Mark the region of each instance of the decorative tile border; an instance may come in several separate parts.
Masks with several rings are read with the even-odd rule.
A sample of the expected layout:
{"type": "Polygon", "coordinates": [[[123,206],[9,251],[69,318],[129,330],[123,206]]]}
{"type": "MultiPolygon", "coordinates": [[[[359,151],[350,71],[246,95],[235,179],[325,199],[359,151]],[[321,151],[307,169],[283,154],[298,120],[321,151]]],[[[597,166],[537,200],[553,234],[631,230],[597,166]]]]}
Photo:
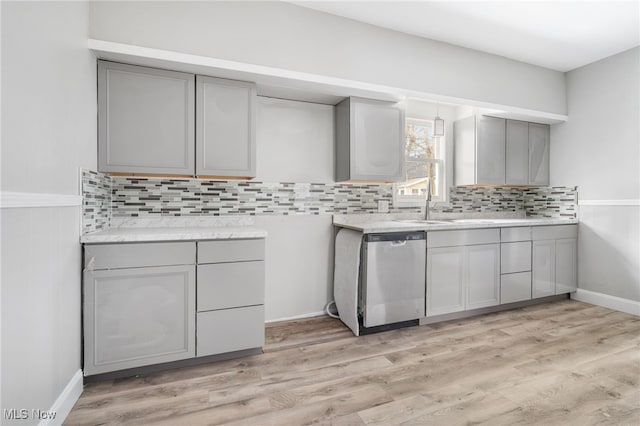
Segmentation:
{"type": "MultiPolygon", "coordinates": [[[[149,218],[195,216],[266,215],[377,214],[378,201],[388,201],[390,213],[419,213],[425,208],[421,206],[398,206],[393,204],[393,184],[383,184],[297,183],[288,182],[270,183],[254,181],[216,181],[184,178],[180,179],[127,177],[110,177],[102,173],[83,171],[83,232],[90,232],[108,227],[111,220],[131,218],[149,218]]],[[[450,191],[450,203],[432,206],[432,211],[438,213],[481,213],[510,212],[533,217],[560,217],[575,218],[577,211],[577,188],[554,187],[550,188],[472,187],[452,187],[450,191]]]]}

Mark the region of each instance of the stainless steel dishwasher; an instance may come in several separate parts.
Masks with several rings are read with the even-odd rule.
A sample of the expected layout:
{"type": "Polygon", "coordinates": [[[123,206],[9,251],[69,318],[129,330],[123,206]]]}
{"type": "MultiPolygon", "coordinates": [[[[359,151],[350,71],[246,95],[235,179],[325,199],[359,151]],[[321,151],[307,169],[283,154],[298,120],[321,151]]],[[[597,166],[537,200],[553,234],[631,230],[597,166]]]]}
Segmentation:
{"type": "Polygon", "coordinates": [[[359,308],[363,327],[372,327],[418,319],[425,316],[426,244],[425,232],[406,232],[404,233],[368,234],[364,236],[360,289],[359,308]]]}

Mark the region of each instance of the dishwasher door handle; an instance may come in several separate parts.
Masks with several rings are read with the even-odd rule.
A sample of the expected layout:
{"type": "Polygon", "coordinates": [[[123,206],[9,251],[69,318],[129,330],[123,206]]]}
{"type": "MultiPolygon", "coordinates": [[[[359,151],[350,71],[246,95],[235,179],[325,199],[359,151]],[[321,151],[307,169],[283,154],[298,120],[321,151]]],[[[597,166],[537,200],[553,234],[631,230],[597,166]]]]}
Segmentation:
{"type": "Polygon", "coordinates": [[[396,240],[391,243],[391,246],[398,247],[406,245],[407,241],[408,240],[396,240]]]}

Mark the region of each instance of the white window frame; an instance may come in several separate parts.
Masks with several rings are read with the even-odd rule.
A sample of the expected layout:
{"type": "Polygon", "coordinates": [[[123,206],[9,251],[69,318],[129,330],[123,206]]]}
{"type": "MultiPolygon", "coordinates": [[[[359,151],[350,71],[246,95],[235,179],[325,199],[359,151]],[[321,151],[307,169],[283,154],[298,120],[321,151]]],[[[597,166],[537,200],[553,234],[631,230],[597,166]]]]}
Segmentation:
{"type": "MultiPolygon", "coordinates": [[[[438,141],[441,158],[429,160],[424,160],[425,163],[433,163],[438,165],[437,169],[439,174],[438,185],[439,183],[438,192],[440,196],[432,196],[432,205],[437,204],[443,204],[447,202],[448,198],[448,194],[446,182],[447,172],[446,133],[445,136],[436,137],[438,141]]],[[[393,185],[393,201],[394,205],[403,207],[416,206],[424,206],[426,200],[424,195],[402,195],[398,194],[398,186],[400,182],[393,185]]],[[[433,127],[433,119],[413,118],[406,118],[405,123],[405,130],[407,124],[419,124],[430,123],[433,127]]],[[[406,157],[403,161],[407,162],[406,157]]]]}

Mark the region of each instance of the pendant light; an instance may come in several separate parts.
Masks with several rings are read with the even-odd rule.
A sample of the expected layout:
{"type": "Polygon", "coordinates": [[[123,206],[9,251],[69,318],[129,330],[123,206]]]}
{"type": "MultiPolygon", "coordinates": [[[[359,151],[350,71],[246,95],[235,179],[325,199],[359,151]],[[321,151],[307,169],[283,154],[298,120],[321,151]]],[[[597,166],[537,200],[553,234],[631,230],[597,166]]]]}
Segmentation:
{"type": "Polygon", "coordinates": [[[443,119],[439,117],[439,101],[437,104],[436,118],[435,116],[434,121],[434,136],[444,136],[445,130],[444,120],[443,119]]]}

